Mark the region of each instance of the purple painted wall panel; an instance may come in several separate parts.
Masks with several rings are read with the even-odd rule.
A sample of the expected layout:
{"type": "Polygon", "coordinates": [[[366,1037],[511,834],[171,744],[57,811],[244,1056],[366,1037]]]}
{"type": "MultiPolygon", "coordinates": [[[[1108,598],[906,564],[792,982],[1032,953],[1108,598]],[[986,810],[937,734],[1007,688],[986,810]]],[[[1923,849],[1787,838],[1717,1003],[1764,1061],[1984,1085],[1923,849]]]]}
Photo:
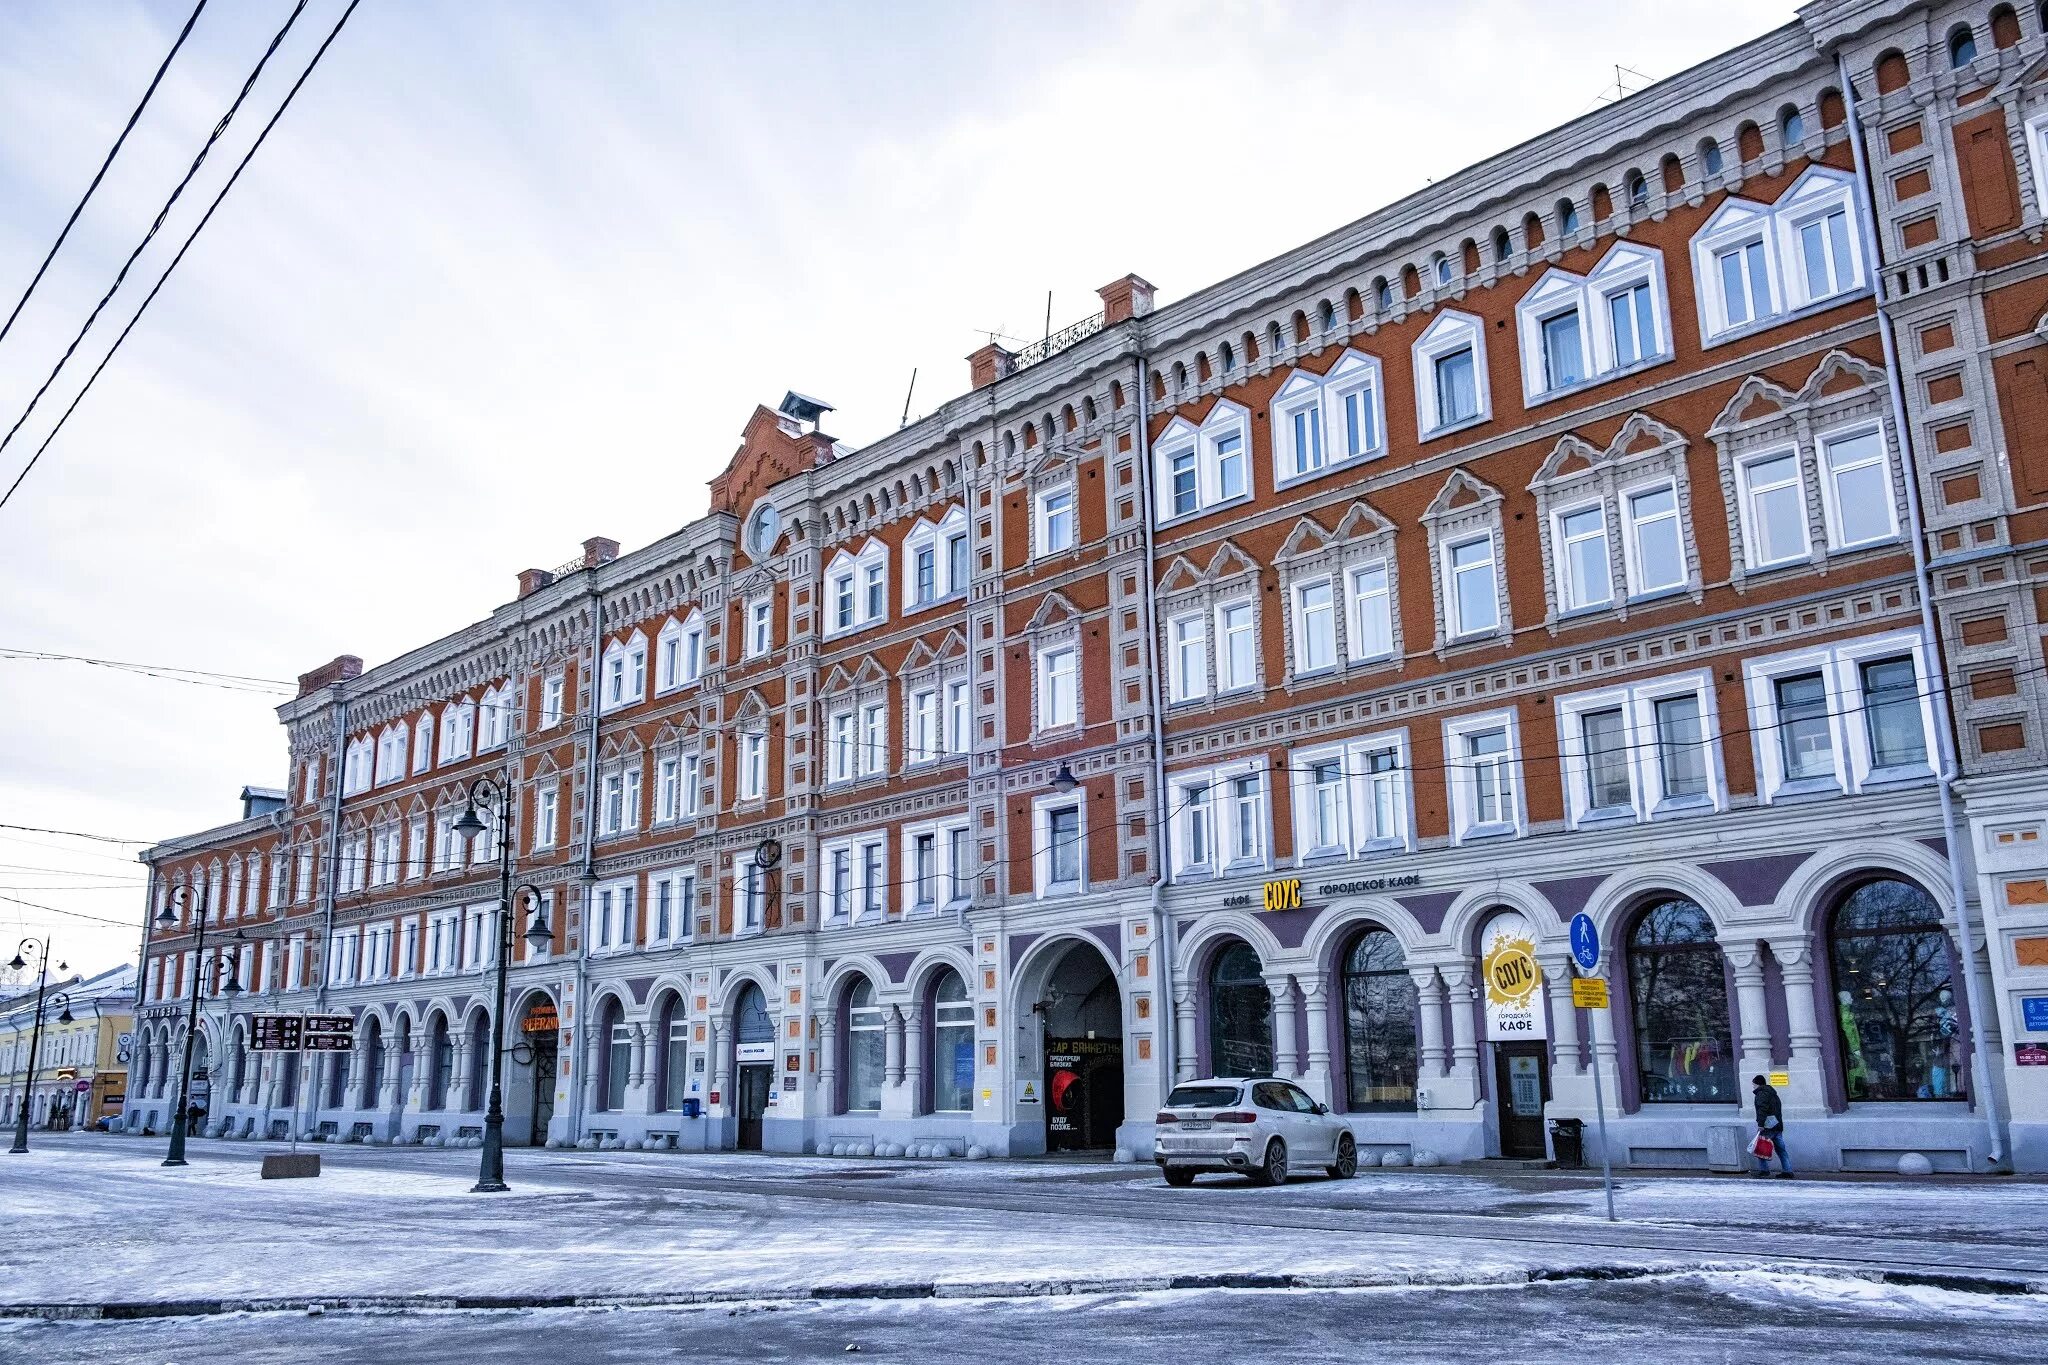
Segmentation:
{"type": "Polygon", "coordinates": [[[1568,923],[1574,915],[1583,910],[1593,893],[1607,878],[1607,874],[1568,878],[1536,883],[1535,887],[1553,907],[1560,924],[1568,923]]]}
{"type": "Polygon", "coordinates": [[[1412,914],[1423,932],[1433,934],[1440,930],[1449,907],[1457,898],[1457,893],[1443,892],[1404,897],[1396,897],[1397,902],[1412,914]]]}
{"type": "Polygon", "coordinates": [[[647,1001],[648,995],[655,979],[651,977],[631,978],[625,983],[636,1005],[644,1005],[647,1001]]]}
{"type": "Polygon", "coordinates": [[[1008,954],[1009,962],[1014,966],[1023,952],[1042,935],[1034,932],[1028,933],[1014,933],[1009,936],[1008,954]]]}
{"type": "Polygon", "coordinates": [[[1785,884],[1812,854],[1803,851],[1784,855],[1757,857],[1726,862],[1702,864],[1702,869],[1720,881],[1747,907],[1771,904],[1785,884]]]}
{"type": "Polygon", "coordinates": [[[1304,907],[1300,909],[1260,914],[1260,921],[1275,937],[1282,947],[1291,949],[1299,947],[1304,941],[1309,930],[1321,912],[1321,907],[1304,907]]]}
{"type": "Polygon", "coordinates": [[[911,952],[898,952],[876,955],[876,961],[888,975],[890,982],[894,984],[901,984],[905,978],[908,967],[915,958],[915,954],[911,952]]]}

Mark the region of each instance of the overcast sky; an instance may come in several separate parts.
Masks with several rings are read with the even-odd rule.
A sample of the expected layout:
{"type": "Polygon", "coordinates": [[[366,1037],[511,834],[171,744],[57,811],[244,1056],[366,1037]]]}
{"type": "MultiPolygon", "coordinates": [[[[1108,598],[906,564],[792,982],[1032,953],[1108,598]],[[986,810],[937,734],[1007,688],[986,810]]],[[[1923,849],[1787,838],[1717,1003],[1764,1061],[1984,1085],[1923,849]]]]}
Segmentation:
{"type": "MultiPolygon", "coordinates": [[[[1792,18],[1792,0],[1361,3],[726,4],[366,0],[175,277],[0,519],[0,645],[286,680],[343,652],[376,663],[479,618],[512,595],[518,569],[562,563],[591,534],[643,545],[698,515],[752,408],[794,387],[838,406],[827,429],[858,445],[894,428],[915,366],[917,414],[959,392],[985,330],[1035,336],[1051,289],[1055,327],[1096,311],[1095,286],[1135,271],[1173,299],[1275,254],[1596,106],[1621,65],[1661,78],[1792,18]]],[[[232,821],[241,784],[282,785],[286,752],[271,693],[196,686],[75,664],[0,658],[0,822],[152,840],[232,821]]],[[[13,304],[191,9],[188,0],[19,0],[0,8],[0,318],[13,304]]],[[[288,0],[214,0],[15,332],[0,344],[0,431],[11,425],[289,11],[288,0]]],[[[132,848],[0,828],[0,934],[55,932],[58,956],[91,971],[135,954],[143,891],[132,848]]],[[[345,3],[313,0],[249,103],[130,280],[151,283],[345,3]]],[[[0,460],[9,481],[91,368],[76,362],[0,460]]],[[[142,296],[131,287],[80,351],[95,362],[142,296]]]]}

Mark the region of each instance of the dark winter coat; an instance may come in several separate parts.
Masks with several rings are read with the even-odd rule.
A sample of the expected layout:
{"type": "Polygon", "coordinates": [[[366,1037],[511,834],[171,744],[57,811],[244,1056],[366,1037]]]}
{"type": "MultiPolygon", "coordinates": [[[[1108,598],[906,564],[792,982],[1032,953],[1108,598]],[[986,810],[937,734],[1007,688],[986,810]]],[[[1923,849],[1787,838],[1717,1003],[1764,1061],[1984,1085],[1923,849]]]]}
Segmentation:
{"type": "Polygon", "coordinates": [[[1756,1122],[1759,1130],[1775,1134],[1781,1132],[1783,1127],[1781,1098],[1773,1087],[1765,1085],[1755,1088],[1753,1093],[1756,1122]],[[1775,1124],[1768,1120],[1776,1120],[1775,1124]]]}

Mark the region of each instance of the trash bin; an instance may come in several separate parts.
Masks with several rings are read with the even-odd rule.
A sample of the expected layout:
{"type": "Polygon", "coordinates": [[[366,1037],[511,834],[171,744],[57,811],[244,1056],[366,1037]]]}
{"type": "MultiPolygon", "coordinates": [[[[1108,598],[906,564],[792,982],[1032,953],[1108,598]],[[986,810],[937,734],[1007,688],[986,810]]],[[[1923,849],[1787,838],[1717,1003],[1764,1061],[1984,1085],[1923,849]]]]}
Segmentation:
{"type": "Polygon", "coordinates": [[[1550,1122],[1550,1137],[1555,1164],[1561,1168],[1583,1168],[1585,1164],[1584,1139],[1584,1121],[1576,1118],[1557,1118],[1550,1122]]]}

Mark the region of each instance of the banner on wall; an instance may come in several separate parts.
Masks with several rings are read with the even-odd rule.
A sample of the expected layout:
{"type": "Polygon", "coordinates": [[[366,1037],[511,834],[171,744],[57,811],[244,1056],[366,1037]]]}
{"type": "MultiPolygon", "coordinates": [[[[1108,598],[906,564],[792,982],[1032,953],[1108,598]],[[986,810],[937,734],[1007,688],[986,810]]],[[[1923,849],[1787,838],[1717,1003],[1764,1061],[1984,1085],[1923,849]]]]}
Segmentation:
{"type": "Polygon", "coordinates": [[[1520,912],[1506,911],[1489,921],[1482,935],[1480,948],[1487,1039],[1491,1041],[1540,1040],[1547,1038],[1542,990],[1543,976],[1536,959],[1534,934],[1526,918],[1520,912]]]}

